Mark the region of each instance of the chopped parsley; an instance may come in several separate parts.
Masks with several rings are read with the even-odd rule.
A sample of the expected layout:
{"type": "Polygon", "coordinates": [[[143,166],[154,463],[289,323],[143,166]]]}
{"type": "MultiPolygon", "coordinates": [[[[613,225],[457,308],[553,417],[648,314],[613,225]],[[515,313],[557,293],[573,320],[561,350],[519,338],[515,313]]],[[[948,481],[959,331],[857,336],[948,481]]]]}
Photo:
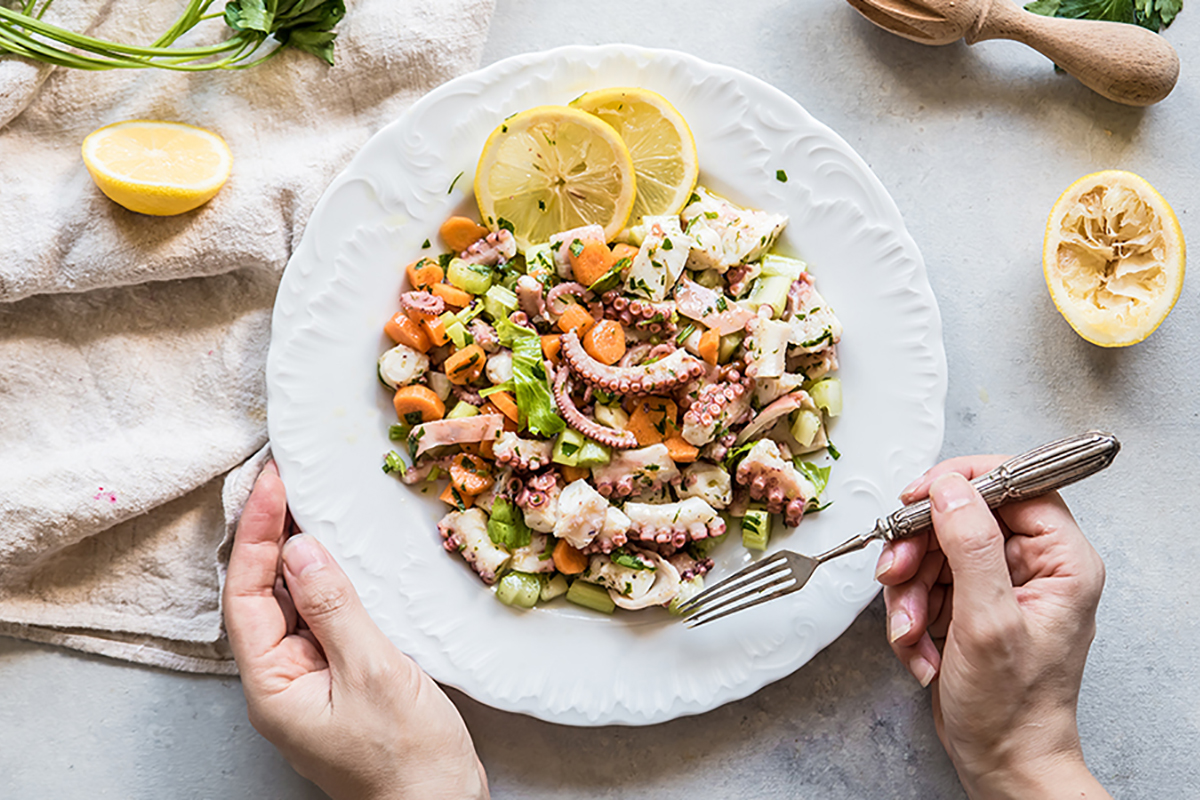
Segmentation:
{"type": "Polygon", "coordinates": [[[673,244],[670,238],[664,238],[661,247],[664,251],[665,250],[669,251],[673,249],[673,244]]]}
{"type": "Polygon", "coordinates": [[[644,570],[654,571],[656,568],[643,562],[636,556],[621,549],[614,549],[610,555],[612,562],[621,566],[639,571],[644,570]]]}
{"type": "Polygon", "coordinates": [[[429,238],[425,239],[422,245],[421,244],[421,249],[429,249],[431,246],[431,242],[429,238]]]}
{"type": "Polygon", "coordinates": [[[686,327],[684,327],[676,337],[676,343],[681,346],[683,345],[686,339],[694,333],[696,329],[693,324],[689,323],[686,327]]]}
{"type": "Polygon", "coordinates": [[[786,173],[783,169],[778,169],[775,174],[776,180],[782,183],[786,183],[788,181],[788,177],[786,173]]]}
{"type": "Polygon", "coordinates": [[[510,233],[514,232],[514,227],[512,223],[506,219],[500,216],[497,221],[497,225],[499,229],[503,229],[509,231],[510,233]]]}
{"type": "Polygon", "coordinates": [[[569,247],[570,254],[576,257],[580,256],[584,248],[584,244],[580,239],[576,238],[572,242],[569,247]]]}

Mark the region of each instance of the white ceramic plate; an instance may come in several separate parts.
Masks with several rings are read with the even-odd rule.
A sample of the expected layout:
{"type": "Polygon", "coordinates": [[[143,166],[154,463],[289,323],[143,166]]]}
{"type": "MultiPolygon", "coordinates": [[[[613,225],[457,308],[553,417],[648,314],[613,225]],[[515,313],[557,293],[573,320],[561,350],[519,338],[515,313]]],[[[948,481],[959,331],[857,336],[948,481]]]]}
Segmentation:
{"type": "MultiPolygon", "coordinates": [[[[790,531],[777,528],[770,545],[818,553],[865,527],[891,508],[901,487],[933,462],[942,440],[946,371],[939,316],[918,250],[882,184],[848,145],[785,94],[746,74],[680,53],[618,46],[564,48],[505,60],[439,87],[371,139],[320,200],[284,275],[276,303],[268,367],[269,431],[296,521],[326,544],[345,567],[378,625],[435,678],[492,706],[570,725],[649,724],[713,709],[793,672],[844,631],[879,589],[872,576],[877,547],[822,566],[803,592],[692,631],[659,609],[604,617],[559,601],[527,612],[502,606],[463,562],[442,550],[435,525],[446,507],[380,471],[394,413],[375,376],[375,360],[390,344],[381,334],[383,322],[396,310],[404,269],[451,211],[471,208],[473,171],[485,138],[507,115],[542,103],[564,104],[588,89],[625,85],[645,86],[666,96],[688,119],[696,138],[704,184],[745,204],[791,216],[780,249],[806,259],[846,329],[840,352],[846,406],[831,435],[841,452],[827,493],[834,505],[790,531]]],[[[731,541],[716,550],[715,581],[749,559],[740,543],[731,541]]]]}

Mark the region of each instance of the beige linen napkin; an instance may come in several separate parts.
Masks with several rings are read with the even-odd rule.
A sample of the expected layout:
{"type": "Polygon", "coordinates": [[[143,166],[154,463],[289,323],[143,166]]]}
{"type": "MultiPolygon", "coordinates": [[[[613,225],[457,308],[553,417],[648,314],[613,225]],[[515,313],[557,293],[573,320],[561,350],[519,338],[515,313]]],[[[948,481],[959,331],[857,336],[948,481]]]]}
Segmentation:
{"type": "MultiPolygon", "coordinates": [[[[46,68],[6,57],[0,65],[0,633],[177,669],[226,674],[234,671],[222,630],[219,597],[229,535],[266,454],[264,366],[277,281],[322,190],[369,137],[429,89],[478,65],[494,0],[352,0],[339,30],[334,68],[300,52],[288,52],[253,70],[188,74],[154,70],[91,72],[46,68]],[[100,125],[133,117],[194,123],[221,133],[234,153],[234,174],[220,194],[203,208],[178,217],[156,218],[130,213],[110,202],[94,187],[78,155],[82,138],[100,125]]],[[[63,6],[63,25],[124,42],[149,42],[169,26],[182,4],[81,0],[63,6]]],[[[221,38],[221,23],[211,24],[188,43],[221,38]]]]}

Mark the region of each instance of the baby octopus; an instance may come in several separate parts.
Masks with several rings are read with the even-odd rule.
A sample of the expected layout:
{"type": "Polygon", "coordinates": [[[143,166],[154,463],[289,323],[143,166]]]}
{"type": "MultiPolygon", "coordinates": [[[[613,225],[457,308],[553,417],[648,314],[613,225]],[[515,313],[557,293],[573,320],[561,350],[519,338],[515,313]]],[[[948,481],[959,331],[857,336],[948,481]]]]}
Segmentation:
{"type": "Polygon", "coordinates": [[[652,334],[670,334],[676,330],[677,307],[672,300],[658,303],[636,299],[631,300],[616,289],[605,293],[601,298],[606,318],[617,320],[627,327],[634,327],[652,334]]]}
{"type": "Polygon", "coordinates": [[[659,361],[635,367],[620,367],[608,366],[591,357],[585,350],[576,332],[572,330],[562,335],[562,358],[573,374],[579,377],[589,385],[622,395],[632,395],[665,394],[703,374],[705,370],[704,364],[682,350],[677,350],[659,361]]]}
{"type": "Polygon", "coordinates": [[[684,414],[682,433],[685,440],[696,446],[707,445],[727,430],[750,410],[750,399],[752,395],[748,388],[753,383],[748,379],[705,385],[684,414]]]}

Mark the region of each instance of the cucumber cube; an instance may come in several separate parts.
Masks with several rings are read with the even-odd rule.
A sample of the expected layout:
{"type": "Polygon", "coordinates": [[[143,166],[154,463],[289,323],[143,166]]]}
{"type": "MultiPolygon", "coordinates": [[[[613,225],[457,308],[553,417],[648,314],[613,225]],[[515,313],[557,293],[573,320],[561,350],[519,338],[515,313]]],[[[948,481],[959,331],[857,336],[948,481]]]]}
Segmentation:
{"type": "Polygon", "coordinates": [[[578,454],[575,466],[583,468],[589,468],[608,464],[611,459],[611,448],[590,439],[586,439],[578,454]]]}
{"type": "Polygon", "coordinates": [[[799,278],[800,274],[806,270],[807,266],[805,262],[793,258],[772,254],[763,256],[761,263],[762,267],[762,275],[767,278],[776,276],[785,277],[790,281],[794,281],[799,278]]]}
{"type": "Polygon", "coordinates": [[[823,409],[832,417],[840,416],[842,409],[842,388],[840,379],[834,377],[821,380],[814,384],[808,391],[813,400],[814,404],[823,409]]]}
{"type": "Polygon", "coordinates": [[[580,452],[585,442],[585,437],[580,433],[567,427],[557,437],[552,454],[552,461],[566,466],[577,466],[580,452]]]}
{"type": "Polygon", "coordinates": [[[499,581],[496,591],[496,598],[506,605],[527,609],[532,608],[540,597],[542,589],[542,578],[538,575],[513,571],[508,573],[499,581]]]}
{"type": "Polygon", "coordinates": [[[475,416],[480,413],[478,408],[464,401],[459,401],[446,416],[446,419],[457,419],[475,416]]]}
{"type": "Polygon", "coordinates": [[[752,510],[747,511],[742,521],[742,537],[743,545],[748,549],[764,551],[768,543],[771,531],[771,515],[765,510],[752,510]]]}

